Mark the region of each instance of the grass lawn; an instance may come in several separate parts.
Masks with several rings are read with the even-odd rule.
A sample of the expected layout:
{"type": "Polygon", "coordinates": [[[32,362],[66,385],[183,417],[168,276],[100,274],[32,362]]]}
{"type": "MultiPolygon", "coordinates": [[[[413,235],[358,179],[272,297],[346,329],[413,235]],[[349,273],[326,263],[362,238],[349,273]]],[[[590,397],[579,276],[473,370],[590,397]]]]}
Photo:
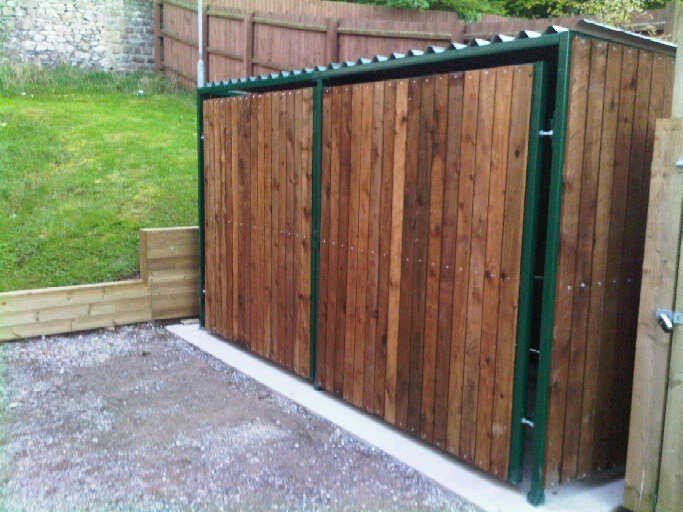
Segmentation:
{"type": "Polygon", "coordinates": [[[158,77],[138,74],[131,75],[85,72],[65,67],[45,72],[34,68],[0,68],[0,291],[99,282],[133,276],[138,270],[137,230],[142,227],[159,227],[196,224],[196,120],[194,95],[175,89],[158,77]]]}

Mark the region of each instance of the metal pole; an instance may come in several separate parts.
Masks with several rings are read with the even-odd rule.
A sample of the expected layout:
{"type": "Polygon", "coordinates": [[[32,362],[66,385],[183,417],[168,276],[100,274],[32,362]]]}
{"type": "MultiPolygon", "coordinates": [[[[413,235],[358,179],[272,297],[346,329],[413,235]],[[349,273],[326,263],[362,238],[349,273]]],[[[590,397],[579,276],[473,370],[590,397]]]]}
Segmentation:
{"type": "Polygon", "coordinates": [[[197,10],[198,50],[197,73],[197,86],[202,88],[205,84],[205,76],[203,54],[203,0],[197,0],[197,10]]]}

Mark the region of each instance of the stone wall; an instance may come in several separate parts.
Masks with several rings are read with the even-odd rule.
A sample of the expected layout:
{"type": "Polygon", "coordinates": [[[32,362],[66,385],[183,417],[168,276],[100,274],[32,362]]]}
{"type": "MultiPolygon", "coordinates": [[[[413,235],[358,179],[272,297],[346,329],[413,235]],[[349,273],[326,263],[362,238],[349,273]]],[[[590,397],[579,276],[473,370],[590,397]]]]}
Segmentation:
{"type": "Polygon", "coordinates": [[[153,45],[153,0],[0,0],[0,60],[7,62],[18,62],[33,63],[52,68],[59,63],[67,63],[79,67],[123,71],[152,69],[154,64],[153,45]]]}

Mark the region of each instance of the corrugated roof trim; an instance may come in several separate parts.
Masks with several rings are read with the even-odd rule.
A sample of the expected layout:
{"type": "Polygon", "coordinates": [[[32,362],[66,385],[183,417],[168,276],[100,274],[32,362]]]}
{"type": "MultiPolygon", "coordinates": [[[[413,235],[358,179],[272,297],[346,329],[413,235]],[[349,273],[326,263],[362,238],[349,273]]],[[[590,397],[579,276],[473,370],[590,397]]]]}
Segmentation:
{"type": "Polygon", "coordinates": [[[429,45],[425,50],[412,49],[404,53],[394,52],[387,56],[383,55],[377,55],[371,58],[360,58],[355,61],[334,62],[324,66],[307,67],[303,68],[257,75],[246,78],[239,78],[207,83],[206,87],[229,85],[294,76],[316,72],[361,66],[369,64],[401,59],[407,59],[428,54],[440,54],[451,51],[457,51],[473,47],[480,47],[492,44],[504,44],[515,40],[541,37],[545,34],[550,35],[568,31],[567,27],[551,26],[542,33],[537,31],[525,30],[521,31],[515,36],[504,34],[497,34],[489,40],[476,37],[467,44],[452,42],[446,46],[429,45]]]}

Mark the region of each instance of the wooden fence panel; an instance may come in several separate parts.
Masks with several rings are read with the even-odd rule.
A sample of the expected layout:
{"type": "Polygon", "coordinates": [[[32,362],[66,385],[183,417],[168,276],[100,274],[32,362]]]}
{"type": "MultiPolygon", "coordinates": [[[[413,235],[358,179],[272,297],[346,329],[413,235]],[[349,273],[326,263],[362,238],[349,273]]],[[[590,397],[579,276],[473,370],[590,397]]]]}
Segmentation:
{"type": "Polygon", "coordinates": [[[573,42],[567,140],[564,173],[550,387],[545,472],[545,485],[549,486],[583,477],[594,471],[622,465],[625,460],[637,315],[644,241],[650,162],[652,151],[655,118],[664,116],[671,97],[669,76],[673,67],[672,59],[649,52],[579,37],[573,42]]]}
{"type": "Polygon", "coordinates": [[[312,90],[302,90],[250,95],[243,97],[208,100],[204,102],[205,164],[205,207],[207,212],[205,224],[206,280],[206,327],[223,337],[232,340],[306,378],[310,373],[309,351],[311,187],[312,90]]]}
{"type": "Polygon", "coordinates": [[[323,125],[323,199],[330,202],[322,217],[321,273],[327,286],[321,288],[321,313],[318,334],[318,378],[320,386],[375,415],[500,477],[506,478],[521,252],[522,221],[533,67],[527,65],[327,88],[324,93],[323,111],[330,119],[323,125]]]}

